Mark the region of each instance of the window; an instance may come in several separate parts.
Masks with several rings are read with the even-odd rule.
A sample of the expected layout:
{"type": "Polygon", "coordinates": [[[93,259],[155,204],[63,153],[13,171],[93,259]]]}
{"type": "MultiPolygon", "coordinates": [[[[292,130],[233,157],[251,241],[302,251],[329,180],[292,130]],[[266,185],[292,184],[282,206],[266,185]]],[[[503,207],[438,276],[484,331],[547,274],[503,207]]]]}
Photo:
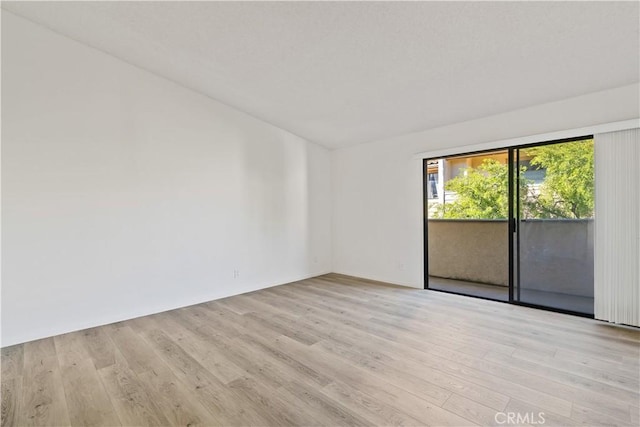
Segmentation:
{"type": "Polygon", "coordinates": [[[430,199],[434,199],[438,198],[438,192],[437,188],[438,180],[438,173],[436,172],[429,172],[427,177],[428,181],[428,198],[430,199]]]}

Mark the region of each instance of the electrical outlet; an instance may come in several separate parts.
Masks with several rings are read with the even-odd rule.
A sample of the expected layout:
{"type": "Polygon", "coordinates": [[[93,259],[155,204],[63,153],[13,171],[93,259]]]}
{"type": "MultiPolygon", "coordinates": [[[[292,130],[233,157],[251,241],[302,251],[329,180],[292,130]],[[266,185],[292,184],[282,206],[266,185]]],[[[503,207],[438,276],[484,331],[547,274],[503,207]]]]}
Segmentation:
{"type": "Polygon", "coordinates": [[[233,271],[233,278],[236,279],[240,277],[240,271],[236,269],[234,270],[233,271]]]}

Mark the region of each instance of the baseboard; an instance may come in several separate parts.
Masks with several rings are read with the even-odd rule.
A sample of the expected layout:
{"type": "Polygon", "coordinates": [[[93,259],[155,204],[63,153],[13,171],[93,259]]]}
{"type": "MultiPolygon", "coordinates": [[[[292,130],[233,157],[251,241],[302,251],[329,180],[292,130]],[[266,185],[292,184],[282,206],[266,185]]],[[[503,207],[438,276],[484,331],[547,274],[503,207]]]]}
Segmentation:
{"type": "Polygon", "coordinates": [[[417,285],[399,283],[397,282],[378,279],[359,274],[349,273],[351,274],[343,273],[333,272],[329,274],[338,276],[342,276],[346,278],[352,278],[364,281],[375,284],[388,285],[407,288],[418,289],[424,289],[422,284],[417,285]]]}
{"type": "Polygon", "coordinates": [[[258,283],[254,286],[243,289],[239,292],[230,292],[217,295],[212,298],[197,298],[191,301],[177,305],[169,305],[148,310],[142,310],[132,315],[121,316],[117,314],[112,317],[104,318],[99,320],[77,325],[70,328],[62,328],[59,330],[51,330],[44,334],[25,334],[20,338],[7,341],[3,339],[1,341],[2,348],[51,337],[64,334],[102,326],[111,324],[178,309],[207,302],[239,295],[303,280],[328,274],[331,271],[320,271],[304,275],[287,277],[275,283],[268,284],[258,283]]]}

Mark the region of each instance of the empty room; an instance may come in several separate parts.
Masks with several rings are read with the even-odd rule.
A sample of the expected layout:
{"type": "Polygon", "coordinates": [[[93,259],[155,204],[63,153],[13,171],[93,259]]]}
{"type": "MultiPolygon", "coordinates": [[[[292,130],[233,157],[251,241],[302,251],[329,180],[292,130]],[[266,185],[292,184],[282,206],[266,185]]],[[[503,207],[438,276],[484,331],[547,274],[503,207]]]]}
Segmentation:
{"type": "Polygon", "coordinates": [[[1,1],[1,426],[640,426],[640,2],[575,2],[93,1],[1,1]]]}

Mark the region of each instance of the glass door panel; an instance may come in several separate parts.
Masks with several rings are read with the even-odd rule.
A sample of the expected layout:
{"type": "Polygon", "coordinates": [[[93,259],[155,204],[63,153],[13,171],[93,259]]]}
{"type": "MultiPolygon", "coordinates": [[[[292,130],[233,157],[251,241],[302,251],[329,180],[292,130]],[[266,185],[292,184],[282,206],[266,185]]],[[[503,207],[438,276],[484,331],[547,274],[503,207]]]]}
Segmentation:
{"type": "Polygon", "coordinates": [[[508,180],[509,174],[508,149],[426,160],[424,164],[425,208],[427,235],[426,283],[428,288],[443,291],[503,301],[509,301],[509,263],[508,230],[509,205],[508,180]]]}
{"type": "Polygon", "coordinates": [[[594,248],[593,242],[594,178],[593,143],[592,138],[571,142],[555,143],[524,148],[515,148],[513,154],[513,248],[513,301],[560,310],[593,315],[594,248]]]}

